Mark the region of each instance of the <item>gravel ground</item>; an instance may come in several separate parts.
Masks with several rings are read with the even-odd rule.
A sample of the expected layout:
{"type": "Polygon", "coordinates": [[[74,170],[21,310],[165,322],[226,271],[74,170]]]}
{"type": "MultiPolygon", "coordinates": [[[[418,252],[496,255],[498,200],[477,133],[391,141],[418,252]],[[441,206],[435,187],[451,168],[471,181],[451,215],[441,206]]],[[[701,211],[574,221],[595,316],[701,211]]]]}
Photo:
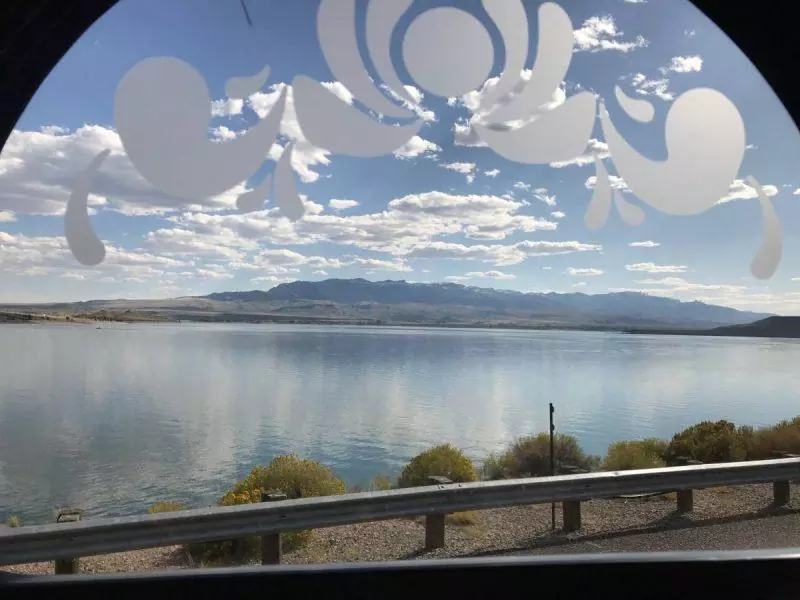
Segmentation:
{"type": "MultiPolygon", "coordinates": [[[[800,491],[793,485],[793,500],[787,507],[772,509],[772,484],[695,491],[694,512],[687,515],[676,515],[674,494],[636,499],[598,500],[582,503],[582,529],[574,534],[551,533],[551,505],[518,506],[470,513],[472,525],[448,523],[446,527],[446,548],[424,553],[424,519],[404,519],[367,523],[316,530],[311,542],[304,548],[283,555],[284,564],[297,564],[439,558],[497,554],[644,550],[661,551],[688,549],[724,549],[800,545],[800,491]]],[[[194,567],[180,546],[82,558],[78,568],[83,572],[155,571],[194,567]]],[[[35,563],[3,568],[14,573],[53,573],[52,563],[35,563]]],[[[556,504],[557,528],[562,524],[561,505],[556,504]]]]}

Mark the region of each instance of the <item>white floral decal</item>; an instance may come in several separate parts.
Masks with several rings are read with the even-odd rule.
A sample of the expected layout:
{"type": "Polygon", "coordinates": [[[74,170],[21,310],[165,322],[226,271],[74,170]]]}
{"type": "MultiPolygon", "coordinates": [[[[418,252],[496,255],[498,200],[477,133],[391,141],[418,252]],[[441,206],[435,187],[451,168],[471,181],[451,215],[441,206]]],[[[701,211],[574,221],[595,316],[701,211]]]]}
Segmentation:
{"type": "MultiPolygon", "coordinates": [[[[666,160],[654,161],[640,155],[619,133],[605,107],[605,101],[589,91],[577,93],[552,110],[542,111],[566,76],[573,53],[573,25],[567,13],[555,2],[543,2],[538,9],[538,47],[530,78],[522,80],[529,39],[526,10],[521,0],[483,0],[484,8],[502,36],[505,49],[505,68],[494,88],[483,95],[474,132],[498,155],[521,164],[544,164],[573,159],[586,151],[598,114],[613,166],[632,194],[653,209],[672,215],[695,215],[711,209],[727,192],[742,164],[746,143],[745,127],[739,110],[725,95],[711,88],[687,90],[671,104],[665,123],[666,160]]],[[[262,120],[234,140],[221,144],[206,139],[211,100],[204,78],[190,65],[173,57],[154,57],[139,62],[122,78],[115,95],[115,124],[126,153],[137,170],[157,189],[188,201],[223,193],[257,172],[279,132],[286,91],[262,120]]],[[[317,33],[323,55],[334,76],[371,112],[399,121],[390,125],[347,103],[316,80],[300,74],[292,80],[294,105],[302,131],[309,142],[332,153],[358,157],[382,156],[399,149],[418,133],[423,123],[407,105],[414,103],[392,65],[389,42],[393,31],[413,0],[369,0],[365,23],[368,55],[384,85],[378,87],[366,69],[357,44],[355,0],[322,0],[317,15],[317,33]],[[403,105],[391,100],[380,88],[388,89],[403,105]]],[[[441,96],[458,96],[480,87],[489,76],[495,53],[489,33],[476,17],[454,6],[427,9],[412,21],[403,38],[402,57],[410,76],[427,92],[441,96]]],[[[104,150],[78,177],[65,214],[65,234],[74,257],[84,265],[98,265],[106,255],[104,245],[91,228],[87,205],[91,177],[109,153],[104,150]]],[[[303,218],[304,204],[297,193],[291,163],[293,144],[288,144],[271,177],[236,200],[240,212],[260,211],[270,193],[283,215],[292,220],[303,218]]],[[[604,227],[613,203],[624,222],[634,227],[645,220],[645,211],[612,186],[605,163],[595,154],[595,188],[584,219],[588,228],[604,227]]],[[[752,176],[747,180],[757,191],[763,219],[763,242],[750,266],[754,276],[765,280],[773,275],[781,259],[782,243],[779,219],[771,202],[752,176]]],[[[264,87],[270,72],[268,65],[257,74],[229,78],[225,90],[229,98],[243,98],[264,87]]],[[[642,123],[652,122],[655,110],[648,100],[630,98],[617,86],[614,97],[627,115],[642,123]]]]}

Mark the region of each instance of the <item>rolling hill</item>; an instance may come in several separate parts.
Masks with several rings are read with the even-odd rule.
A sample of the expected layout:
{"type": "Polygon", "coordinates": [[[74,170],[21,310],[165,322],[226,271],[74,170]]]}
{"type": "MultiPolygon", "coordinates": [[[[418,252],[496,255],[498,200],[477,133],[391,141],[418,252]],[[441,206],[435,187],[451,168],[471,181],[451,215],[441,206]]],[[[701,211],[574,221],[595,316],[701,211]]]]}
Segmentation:
{"type": "Polygon", "coordinates": [[[374,282],[363,279],[330,279],[316,282],[300,281],[279,285],[269,290],[236,291],[215,293],[206,296],[151,300],[96,300],[85,302],[31,305],[5,305],[2,310],[22,312],[65,314],[87,314],[105,310],[124,317],[126,313],[162,319],[201,321],[295,322],[501,327],[568,328],[595,329],[660,328],[693,330],[748,323],[771,316],[697,302],[682,302],[674,299],[627,292],[591,295],[580,293],[526,293],[469,286],[453,283],[413,283],[391,280],[374,282]]]}

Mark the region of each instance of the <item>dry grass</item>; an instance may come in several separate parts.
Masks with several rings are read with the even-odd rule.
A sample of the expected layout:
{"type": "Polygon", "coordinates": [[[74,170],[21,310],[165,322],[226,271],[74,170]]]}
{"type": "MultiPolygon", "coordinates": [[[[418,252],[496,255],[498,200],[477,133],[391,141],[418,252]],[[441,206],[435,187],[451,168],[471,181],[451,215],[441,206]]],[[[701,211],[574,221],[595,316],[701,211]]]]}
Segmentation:
{"type": "Polygon", "coordinates": [[[475,525],[478,519],[478,514],[474,511],[466,511],[462,512],[459,512],[452,514],[446,516],[445,522],[453,525],[462,526],[468,526],[475,525]]]}

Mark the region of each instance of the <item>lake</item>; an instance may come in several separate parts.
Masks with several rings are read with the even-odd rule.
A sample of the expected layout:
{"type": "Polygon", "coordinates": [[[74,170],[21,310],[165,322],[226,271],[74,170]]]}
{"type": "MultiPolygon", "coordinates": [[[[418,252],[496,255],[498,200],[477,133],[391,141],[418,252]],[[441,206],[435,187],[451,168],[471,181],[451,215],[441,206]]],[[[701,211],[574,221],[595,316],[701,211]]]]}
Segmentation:
{"type": "Polygon", "coordinates": [[[376,474],[396,474],[411,456],[432,445],[449,440],[477,461],[518,436],[547,430],[548,402],[555,403],[556,430],[577,436],[585,451],[602,455],[610,441],[669,435],[702,419],[729,419],[741,424],[763,425],[800,414],[800,340],[788,340],[629,335],[612,333],[279,325],[175,324],[108,324],[99,329],[86,325],[2,325],[0,337],[0,519],[16,513],[29,523],[51,520],[56,506],[78,506],[91,517],[142,513],[156,500],[176,500],[209,506],[242,475],[278,454],[293,452],[325,462],[350,485],[365,484],[376,474]]]}

